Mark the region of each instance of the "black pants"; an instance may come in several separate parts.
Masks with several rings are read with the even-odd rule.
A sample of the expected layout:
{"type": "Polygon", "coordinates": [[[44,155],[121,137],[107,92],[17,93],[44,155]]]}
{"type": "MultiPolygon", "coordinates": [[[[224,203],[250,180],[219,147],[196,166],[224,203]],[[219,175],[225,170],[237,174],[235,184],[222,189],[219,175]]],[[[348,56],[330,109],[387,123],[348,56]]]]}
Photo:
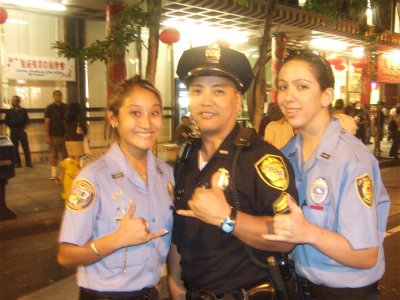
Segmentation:
{"type": "Polygon", "coordinates": [[[397,158],[398,156],[399,145],[400,139],[400,132],[398,131],[394,132],[393,131],[391,135],[392,139],[392,144],[389,152],[389,156],[392,157],[397,158]]]}
{"type": "Polygon", "coordinates": [[[80,293],[79,300],[159,300],[159,294],[158,289],[154,288],[146,288],[139,291],[129,292],[101,292],[80,287],[80,293]]]}
{"type": "Polygon", "coordinates": [[[21,160],[18,149],[19,147],[19,143],[21,144],[24,154],[25,158],[25,162],[27,166],[31,166],[32,164],[30,151],[28,141],[27,135],[24,129],[16,128],[12,128],[10,134],[10,138],[15,147],[16,159],[15,163],[16,167],[21,165],[21,160]]]}

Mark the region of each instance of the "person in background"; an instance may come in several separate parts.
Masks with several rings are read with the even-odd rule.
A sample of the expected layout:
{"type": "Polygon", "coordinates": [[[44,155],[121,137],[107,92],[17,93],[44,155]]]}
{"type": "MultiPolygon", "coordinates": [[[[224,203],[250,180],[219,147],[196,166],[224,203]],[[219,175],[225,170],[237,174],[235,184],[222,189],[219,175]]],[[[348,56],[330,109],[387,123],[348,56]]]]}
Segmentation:
{"type": "Polygon", "coordinates": [[[365,144],[372,144],[371,140],[370,142],[371,132],[371,118],[370,114],[371,108],[370,104],[364,104],[363,109],[364,107],[364,114],[366,122],[365,123],[365,144]]]}
{"type": "Polygon", "coordinates": [[[84,151],[83,142],[68,142],[67,140],[66,145],[69,157],[65,159],[60,162],[60,167],[62,171],[60,178],[60,181],[63,185],[63,191],[61,195],[64,201],[68,201],[70,195],[72,183],[78,174],[81,169],[82,163],[82,158],[85,154],[84,151]]]}
{"type": "Polygon", "coordinates": [[[349,115],[349,109],[347,109],[347,113],[345,113],[344,99],[336,99],[334,106],[334,116],[339,120],[342,127],[347,130],[352,134],[355,135],[357,130],[357,124],[354,118],[352,118],[354,117],[349,115]]]}
{"type": "Polygon", "coordinates": [[[400,106],[396,108],[396,115],[392,117],[388,125],[388,130],[392,140],[392,144],[389,153],[389,157],[396,159],[399,159],[398,154],[400,139],[400,106]]]}
{"type": "Polygon", "coordinates": [[[294,135],[294,131],[291,125],[283,114],[277,106],[280,117],[278,120],[270,122],[265,129],[264,140],[276,147],[278,149],[283,148],[294,135]]]}
{"type": "Polygon", "coordinates": [[[82,164],[81,160],[85,153],[84,150],[83,138],[87,133],[87,125],[81,116],[79,103],[69,103],[64,119],[65,123],[65,142],[68,154],[68,158],[61,161],[60,166],[63,171],[59,181],[63,183],[64,190],[62,194],[62,198],[67,201],[69,197],[72,183],[79,172],[82,164]]]}
{"type": "Polygon", "coordinates": [[[181,145],[185,143],[191,134],[192,133],[192,129],[190,127],[190,118],[187,116],[182,116],[181,118],[181,122],[177,127],[175,130],[175,135],[176,143],[179,145],[181,145]]]}
{"type": "Polygon", "coordinates": [[[27,110],[20,105],[22,99],[16,95],[12,97],[12,108],[6,112],[5,120],[5,124],[10,128],[10,138],[15,148],[15,156],[16,160],[14,165],[17,169],[21,167],[21,160],[18,149],[20,143],[23,150],[25,159],[25,163],[27,167],[31,168],[33,167],[32,163],[31,156],[28,139],[27,132],[30,122],[29,116],[27,110]]]}
{"type": "Polygon", "coordinates": [[[185,51],[179,61],[177,71],[180,80],[186,84],[189,94],[191,116],[198,126],[202,137],[186,145],[184,160],[180,160],[175,171],[176,176],[175,199],[176,214],[174,220],[173,241],[168,261],[168,282],[172,299],[249,299],[256,299],[266,299],[271,285],[271,275],[266,265],[267,256],[282,257],[282,252],[290,252],[293,245],[285,243],[271,243],[261,239],[261,234],[266,232],[268,222],[274,214],[283,213],[288,205],[282,200],[282,194],[289,193],[296,199],[297,193],[291,168],[287,161],[277,149],[262,140],[255,130],[247,128],[241,129],[237,121],[237,113],[241,108],[241,94],[245,93],[253,78],[253,73],[249,62],[245,55],[232,49],[213,44],[208,46],[196,47],[185,51]]]}
{"type": "Polygon", "coordinates": [[[396,108],[400,108],[400,102],[397,103],[390,109],[389,114],[389,121],[390,121],[395,118],[396,118],[397,114],[396,110],[398,109],[396,108]]]}
{"type": "MultiPolygon", "coordinates": [[[[259,127],[258,134],[262,137],[260,138],[264,139],[265,129],[267,125],[271,122],[274,117],[275,113],[273,112],[277,110],[277,104],[273,102],[269,102],[268,105],[266,114],[264,114],[261,120],[259,127]]],[[[273,119],[276,120],[278,119],[273,119]]]]}
{"type": "Polygon", "coordinates": [[[65,138],[64,115],[67,108],[66,104],[62,102],[62,92],[59,90],[53,90],[53,96],[54,102],[50,104],[46,107],[44,116],[45,120],[45,125],[46,141],[50,148],[50,152],[49,157],[51,168],[51,172],[50,179],[54,180],[58,180],[57,171],[57,166],[59,154],[63,160],[68,156],[65,144],[65,138]]]}
{"type": "Polygon", "coordinates": [[[365,122],[366,124],[365,114],[363,108],[360,108],[356,109],[356,114],[354,118],[355,122],[356,120],[357,128],[355,136],[359,139],[364,143],[365,139],[365,122]]]}
{"type": "Polygon", "coordinates": [[[376,108],[375,114],[374,117],[375,129],[375,133],[377,136],[378,141],[381,142],[383,139],[384,134],[385,114],[383,109],[385,103],[383,102],[379,102],[376,108]]]}
{"type": "Polygon", "coordinates": [[[385,261],[383,245],[390,203],[388,194],[382,182],[378,161],[365,145],[347,131],[342,129],[339,121],[331,116],[329,108],[333,99],[334,91],[334,76],[329,62],[321,56],[309,50],[296,50],[290,52],[283,62],[277,76],[278,98],[279,106],[293,127],[299,128],[299,132],[282,150],[294,167],[300,202],[299,206],[289,198],[290,214],[275,216],[271,232],[263,236],[268,240],[294,243],[298,244],[292,254],[304,299],[378,299],[378,282],[385,272],[385,261]]]}
{"type": "Polygon", "coordinates": [[[109,128],[115,139],[107,153],[102,157],[83,168],[73,183],[70,196],[67,201],[60,232],[57,259],[60,264],[66,267],[78,267],[77,282],[80,288],[80,300],[103,299],[140,299],[159,300],[158,288],[170,245],[173,216],[173,206],[172,202],[174,181],[172,168],[165,163],[155,158],[151,151],[162,128],[162,106],[160,93],[152,84],[137,75],[118,84],[106,111],[109,128]]]}

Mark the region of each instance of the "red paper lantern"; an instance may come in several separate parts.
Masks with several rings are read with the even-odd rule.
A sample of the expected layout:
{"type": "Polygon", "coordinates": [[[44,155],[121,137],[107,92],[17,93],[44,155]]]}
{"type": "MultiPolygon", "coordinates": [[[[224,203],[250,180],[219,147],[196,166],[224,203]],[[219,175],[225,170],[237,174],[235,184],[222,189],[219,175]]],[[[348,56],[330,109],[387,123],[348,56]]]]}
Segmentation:
{"type": "Polygon", "coordinates": [[[330,59],[328,60],[330,64],[335,66],[337,65],[341,65],[343,61],[342,59],[334,58],[335,59],[330,59]]]}
{"type": "Polygon", "coordinates": [[[365,67],[367,62],[364,60],[355,60],[357,61],[353,61],[352,64],[355,68],[361,68],[365,67]]]}
{"type": "Polygon", "coordinates": [[[5,23],[8,17],[8,14],[6,9],[2,7],[0,7],[0,25],[5,23]]]}
{"type": "Polygon", "coordinates": [[[176,29],[170,28],[166,28],[168,29],[165,29],[161,32],[159,37],[162,42],[170,45],[175,43],[179,41],[180,39],[180,33],[176,29]]]}
{"type": "Polygon", "coordinates": [[[345,65],[341,64],[336,64],[338,65],[334,65],[334,68],[338,71],[342,71],[347,67],[345,65]]]}

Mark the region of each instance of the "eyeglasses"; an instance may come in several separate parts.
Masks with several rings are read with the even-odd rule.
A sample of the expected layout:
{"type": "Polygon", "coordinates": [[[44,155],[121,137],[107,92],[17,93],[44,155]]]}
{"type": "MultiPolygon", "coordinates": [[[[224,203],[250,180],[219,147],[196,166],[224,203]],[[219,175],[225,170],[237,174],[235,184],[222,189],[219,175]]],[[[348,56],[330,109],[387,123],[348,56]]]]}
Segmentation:
{"type": "MultiPolygon", "coordinates": [[[[334,87],[334,77],[332,69],[329,62],[323,57],[317,53],[311,50],[307,49],[287,49],[287,53],[284,59],[283,58],[282,65],[286,62],[297,58],[305,61],[311,64],[316,66],[318,69],[319,67],[324,71],[325,71],[328,82],[327,87],[334,87]]],[[[325,77],[323,73],[321,77],[325,77]]]]}

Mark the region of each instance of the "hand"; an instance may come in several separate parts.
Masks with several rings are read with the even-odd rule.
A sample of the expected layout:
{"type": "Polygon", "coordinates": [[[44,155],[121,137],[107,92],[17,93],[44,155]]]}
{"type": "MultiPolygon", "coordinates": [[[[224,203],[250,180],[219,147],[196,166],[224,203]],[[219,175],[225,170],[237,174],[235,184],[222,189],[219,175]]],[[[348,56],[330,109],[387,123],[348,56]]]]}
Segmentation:
{"type": "Polygon", "coordinates": [[[51,137],[47,137],[46,142],[48,145],[54,144],[53,143],[52,138],[51,137]]]}
{"type": "Polygon", "coordinates": [[[177,214],[184,216],[196,218],[206,223],[213,225],[220,226],[221,222],[224,218],[230,214],[231,208],[226,199],[223,190],[218,185],[220,174],[219,170],[212,175],[211,181],[211,188],[207,189],[202,187],[196,188],[191,198],[188,202],[189,210],[178,210],[177,214]]]}
{"type": "Polygon", "coordinates": [[[141,218],[134,218],[136,207],[134,203],[130,201],[130,205],[128,210],[125,214],[120,221],[121,222],[120,226],[117,231],[117,234],[120,235],[121,247],[133,246],[145,243],[149,241],[163,236],[168,234],[168,230],[162,230],[155,232],[151,233],[149,230],[149,226],[145,219],[141,218]]]}
{"type": "Polygon", "coordinates": [[[293,243],[307,243],[309,234],[312,229],[310,224],[305,218],[301,209],[291,197],[287,194],[287,202],[290,209],[290,214],[275,215],[270,223],[267,224],[269,234],[264,234],[261,236],[265,239],[273,241],[281,241],[293,243]]]}

